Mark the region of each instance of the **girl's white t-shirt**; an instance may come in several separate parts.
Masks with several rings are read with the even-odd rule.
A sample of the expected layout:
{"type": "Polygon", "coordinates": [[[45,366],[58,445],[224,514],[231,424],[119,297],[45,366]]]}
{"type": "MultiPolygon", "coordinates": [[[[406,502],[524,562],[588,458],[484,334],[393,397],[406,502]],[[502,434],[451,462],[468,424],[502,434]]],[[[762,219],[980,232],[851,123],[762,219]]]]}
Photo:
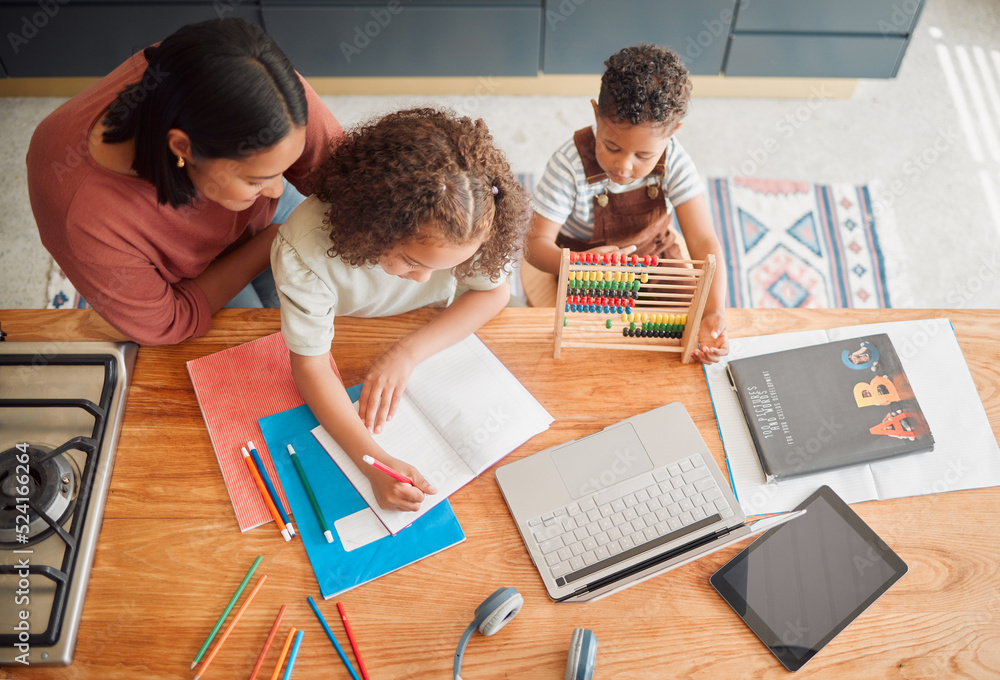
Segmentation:
{"type": "Polygon", "coordinates": [[[331,245],[328,226],[325,221],[328,205],[312,195],[300,205],[280,228],[271,248],[271,266],[280,300],[282,333],[288,349],[297,354],[308,356],[320,355],[329,351],[334,337],[334,321],[337,316],[377,317],[396,315],[423,307],[447,307],[459,295],[469,290],[490,290],[502,284],[505,278],[493,283],[486,277],[467,278],[460,287],[452,269],[434,271],[427,282],[416,282],[388,274],[379,266],[352,267],[338,257],[331,258],[326,254],[331,245]]]}

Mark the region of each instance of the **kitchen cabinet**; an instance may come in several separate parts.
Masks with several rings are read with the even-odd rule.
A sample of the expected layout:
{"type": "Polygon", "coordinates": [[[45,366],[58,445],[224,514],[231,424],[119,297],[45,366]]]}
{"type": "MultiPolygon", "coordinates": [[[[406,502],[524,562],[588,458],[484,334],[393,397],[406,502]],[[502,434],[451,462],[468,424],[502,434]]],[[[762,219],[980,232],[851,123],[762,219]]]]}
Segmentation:
{"type": "Polygon", "coordinates": [[[925,0],[849,0],[833,3],[816,0],[740,0],[724,71],[727,76],[876,78],[895,77],[925,0]]]}
{"type": "Polygon", "coordinates": [[[265,0],[262,11],[266,28],[304,76],[337,77],[403,76],[537,76],[539,68],[541,0],[522,2],[429,2],[425,0],[392,0],[365,4],[309,0],[265,0]]]}
{"type": "Polygon", "coordinates": [[[186,24],[224,16],[237,16],[258,24],[258,11],[252,3],[242,3],[238,0],[222,0],[181,3],[144,3],[122,0],[106,0],[100,3],[63,0],[38,0],[34,3],[0,1],[0,59],[10,77],[99,77],[107,74],[135,53],[156,42],[186,24]]]}
{"type": "Polygon", "coordinates": [[[543,71],[547,74],[569,74],[602,73],[607,58],[624,47],[644,42],[665,45],[677,52],[693,75],[719,75],[722,70],[725,52],[735,8],[735,0],[700,0],[696,2],[681,0],[631,0],[627,4],[586,0],[547,0],[545,7],[543,71]]]}

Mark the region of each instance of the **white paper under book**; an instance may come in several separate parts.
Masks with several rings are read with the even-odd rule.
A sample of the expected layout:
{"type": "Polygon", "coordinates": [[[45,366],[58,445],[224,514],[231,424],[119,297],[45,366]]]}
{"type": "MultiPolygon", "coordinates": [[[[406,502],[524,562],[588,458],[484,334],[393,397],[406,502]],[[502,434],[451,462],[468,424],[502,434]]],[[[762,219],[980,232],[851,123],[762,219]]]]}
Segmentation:
{"type": "Polygon", "coordinates": [[[427,496],[417,512],[386,510],[378,507],[369,481],[328,433],[320,426],[311,431],[390,532],[395,534],[535,435],[547,429],[553,418],[474,334],[422,362],[413,372],[393,419],[373,439],[389,454],[416,467],[437,490],[436,494],[427,496]]]}
{"type": "Polygon", "coordinates": [[[823,484],[831,486],[847,503],[894,498],[1000,485],[1000,449],[948,318],[861,325],[821,330],[732,339],[727,360],[704,367],[735,493],[747,515],[767,514],[791,510],[823,484]],[[935,438],[934,450],[866,465],[844,468],[766,484],[738,402],[726,375],[726,361],[734,359],[877,333],[887,333],[896,349],[907,376],[935,438]]]}

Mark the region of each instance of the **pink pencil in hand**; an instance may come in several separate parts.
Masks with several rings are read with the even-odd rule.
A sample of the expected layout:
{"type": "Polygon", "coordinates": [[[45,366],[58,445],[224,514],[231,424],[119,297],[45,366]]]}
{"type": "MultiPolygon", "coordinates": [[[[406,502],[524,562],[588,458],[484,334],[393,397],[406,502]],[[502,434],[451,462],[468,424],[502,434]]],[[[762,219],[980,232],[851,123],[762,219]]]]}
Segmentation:
{"type": "Polygon", "coordinates": [[[413,486],[413,481],[399,472],[375,459],[370,455],[363,456],[363,461],[368,464],[401,482],[413,486]]]}

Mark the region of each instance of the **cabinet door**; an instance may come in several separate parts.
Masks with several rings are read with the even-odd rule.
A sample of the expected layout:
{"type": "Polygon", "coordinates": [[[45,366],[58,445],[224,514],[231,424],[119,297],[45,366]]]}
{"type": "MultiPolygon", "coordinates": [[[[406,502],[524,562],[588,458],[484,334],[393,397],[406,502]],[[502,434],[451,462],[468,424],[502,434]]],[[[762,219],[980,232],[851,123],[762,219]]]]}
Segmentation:
{"type": "Polygon", "coordinates": [[[28,4],[5,2],[0,5],[0,59],[11,77],[98,77],[106,75],[135,53],[162,39],[185,24],[227,16],[237,16],[257,24],[257,9],[249,3],[239,4],[239,0],[220,0],[195,4],[129,4],[112,2],[99,4],[78,3],[67,0],[41,0],[28,4]]]}
{"type": "Polygon", "coordinates": [[[722,67],[736,0],[630,0],[622,3],[593,0],[545,0],[543,72],[550,74],[570,74],[603,73],[605,59],[625,47],[645,42],[667,46],[676,51],[694,75],[719,75],[722,67]]]}
{"type": "Polygon", "coordinates": [[[473,4],[412,4],[403,0],[390,0],[373,4],[335,5],[268,3],[263,8],[265,26],[304,76],[537,76],[539,63],[541,3],[473,4]]]}
{"type": "Polygon", "coordinates": [[[911,33],[919,14],[924,0],[838,0],[834,2],[826,0],[741,0],[734,31],[847,33],[852,34],[895,35],[907,35],[911,33]]]}
{"type": "Polygon", "coordinates": [[[907,41],[905,37],[855,36],[832,36],[752,33],[733,35],[726,70],[726,76],[795,77],[890,78],[896,75],[907,41]]]}

